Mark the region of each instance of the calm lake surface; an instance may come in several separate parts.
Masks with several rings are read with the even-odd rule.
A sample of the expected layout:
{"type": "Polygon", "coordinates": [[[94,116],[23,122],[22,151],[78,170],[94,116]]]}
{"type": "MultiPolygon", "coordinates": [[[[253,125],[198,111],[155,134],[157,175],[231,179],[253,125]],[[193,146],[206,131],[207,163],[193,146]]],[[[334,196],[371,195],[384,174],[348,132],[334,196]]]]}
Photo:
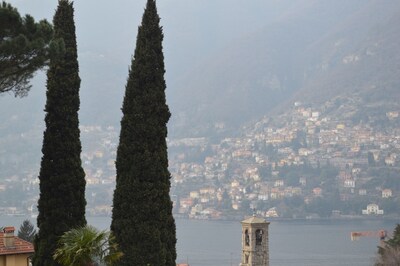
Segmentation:
{"type": "MultiPolygon", "coordinates": [[[[270,248],[270,266],[284,266],[288,265],[305,266],[321,265],[326,266],[358,266],[373,265],[379,240],[373,237],[365,237],[355,241],[350,241],[350,232],[355,231],[377,231],[384,228],[391,233],[396,223],[400,222],[395,220],[310,220],[296,221],[272,221],[269,228],[270,236],[269,244],[270,248]]],[[[177,263],[188,263],[192,266],[236,266],[240,264],[241,240],[241,227],[240,222],[226,221],[212,221],[184,220],[176,219],[178,240],[177,247],[178,256],[177,263]]],[[[101,229],[109,229],[111,219],[107,217],[89,217],[87,222],[101,229]]],[[[0,226],[12,225],[18,227],[26,217],[18,217],[0,216],[0,226]]]]}

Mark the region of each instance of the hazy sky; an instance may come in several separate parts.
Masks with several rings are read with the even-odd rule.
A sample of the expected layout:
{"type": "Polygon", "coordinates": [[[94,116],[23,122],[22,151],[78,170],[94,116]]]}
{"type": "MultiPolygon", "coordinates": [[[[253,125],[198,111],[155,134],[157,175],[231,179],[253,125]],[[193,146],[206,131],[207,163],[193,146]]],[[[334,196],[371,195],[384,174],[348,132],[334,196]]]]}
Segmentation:
{"type": "MultiPolygon", "coordinates": [[[[163,0],[157,2],[165,37],[164,42],[164,51],[166,67],[167,101],[173,102],[175,84],[186,72],[245,35],[255,32],[280,15],[281,10],[285,7],[298,1],[274,1],[254,0],[250,1],[234,0],[163,0]]],[[[102,0],[75,0],[74,4],[75,10],[75,24],[76,28],[81,80],[81,120],[85,123],[97,112],[99,105],[109,109],[113,113],[119,114],[128,71],[134,49],[137,32],[145,6],[147,0],[120,0],[113,2],[102,0]],[[94,97],[100,93],[106,96],[104,102],[99,102],[99,97],[94,97]]],[[[29,112],[42,114],[44,106],[45,76],[43,72],[38,74],[36,79],[32,82],[34,86],[31,91],[29,97],[21,100],[10,97],[1,97],[2,104],[18,109],[30,108],[29,112]]],[[[30,14],[37,20],[45,18],[51,21],[57,6],[57,0],[9,0],[17,8],[21,14],[30,14]]],[[[118,117],[114,121],[120,121],[118,117]]]]}
{"type": "MultiPolygon", "coordinates": [[[[182,71],[187,68],[183,63],[190,59],[199,60],[215,50],[225,46],[243,34],[249,33],[257,30],[274,17],[282,4],[277,1],[271,1],[270,7],[273,2],[277,2],[276,9],[263,9],[266,5],[260,0],[247,1],[231,0],[222,0],[216,1],[212,0],[164,0],[157,3],[165,35],[164,52],[166,57],[167,71],[176,76],[175,71],[182,71]]],[[[100,0],[75,0],[74,4],[79,53],[83,56],[106,56],[120,60],[122,64],[128,65],[133,51],[137,30],[146,2],[145,0],[119,0],[115,2],[100,0]]],[[[51,20],[57,5],[57,0],[12,0],[8,1],[19,9],[20,13],[29,13],[37,19],[44,18],[51,20]]]]}

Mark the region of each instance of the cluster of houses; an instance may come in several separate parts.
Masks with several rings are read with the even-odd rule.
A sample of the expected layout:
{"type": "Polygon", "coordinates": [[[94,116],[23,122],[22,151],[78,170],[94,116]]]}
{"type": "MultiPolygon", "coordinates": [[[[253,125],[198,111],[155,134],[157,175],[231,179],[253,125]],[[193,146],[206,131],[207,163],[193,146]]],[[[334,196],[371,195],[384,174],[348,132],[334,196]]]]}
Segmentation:
{"type": "MultiPolygon", "coordinates": [[[[385,213],[373,202],[377,199],[390,199],[399,197],[399,192],[389,187],[376,186],[372,188],[365,185],[372,179],[378,177],[370,175],[367,169],[380,163],[382,167],[400,167],[400,127],[389,130],[372,127],[368,124],[354,124],[348,120],[342,120],[342,117],[332,117],[324,115],[322,111],[296,105],[292,113],[272,119],[267,117],[260,121],[242,137],[224,139],[218,144],[210,144],[202,139],[188,139],[170,142],[171,150],[175,147],[181,147],[171,160],[171,170],[173,178],[173,186],[184,188],[197,187],[193,190],[181,189],[175,204],[177,213],[193,218],[214,218],[223,216],[226,209],[220,208],[228,201],[232,210],[240,210],[242,204],[250,202],[254,206],[259,206],[259,202],[289,198],[298,196],[307,204],[318,198],[323,198],[326,194],[320,183],[308,185],[309,177],[299,174],[294,182],[283,178],[279,171],[280,167],[308,165],[315,167],[330,165],[338,169],[338,174],[333,178],[340,191],[340,200],[347,201],[359,197],[370,198],[370,204],[352,212],[361,215],[381,215],[385,213]],[[181,146],[186,146],[188,151],[198,146],[198,151],[209,151],[204,160],[195,162],[186,160],[187,155],[181,146]],[[294,142],[300,143],[296,150],[294,142]],[[264,173],[267,168],[270,174],[264,173]],[[187,191],[182,195],[181,191],[187,191]]],[[[258,210],[258,214],[268,217],[279,217],[279,208],[275,206],[264,210],[258,210]]],[[[387,112],[388,120],[398,119],[398,112],[387,112]]]]}
{"type": "MultiPolygon", "coordinates": [[[[377,206],[375,210],[376,199],[392,199],[400,197],[399,192],[390,187],[378,186],[372,188],[364,185],[374,178],[367,170],[374,166],[393,168],[400,167],[400,128],[375,128],[367,123],[354,123],[345,117],[329,115],[322,109],[316,109],[296,103],[291,111],[273,118],[267,117],[260,120],[251,127],[244,128],[242,137],[225,138],[215,144],[206,138],[168,139],[171,179],[171,197],[173,201],[175,214],[185,217],[203,219],[219,219],[249,206],[257,207],[265,203],[293,198],[300,199],[306,204],[326,196],[326,189],[321,182],[301,173],[289,180],[282,175],[281,168],[307,165],[316,168],[329,165],[338,169],[338,174],[333,178],[340,191],[340,199],[344,201],[362,197],[370,199],[369,205],[354,211],[354,213],[380,215],[385,213],[377,206]]],[[[112,197],[115,186],[115,160],[118,137],[118,130],[113,127],[80,126],[83,146],[82,161],[86,174],[88,211],[88,215],[110,215],[112,197]]],[[[20,197],[19,205],[9,206],[0,206],[0,214],[8,214],[12,215],[28,213],[35,214],[38,194],[38,167],[31,172],[20,174],[0,181],[0,196],[12,187],[17,181],[27,198],[20,197]]],[[[266,204],[267,208],[258,208],[258,214],[267,217],[279,217],[281,213],[280,207],[266,204]]],[[[399,118],[397,110],[385,113],[389,122],[397,122],[399,118]]]]}

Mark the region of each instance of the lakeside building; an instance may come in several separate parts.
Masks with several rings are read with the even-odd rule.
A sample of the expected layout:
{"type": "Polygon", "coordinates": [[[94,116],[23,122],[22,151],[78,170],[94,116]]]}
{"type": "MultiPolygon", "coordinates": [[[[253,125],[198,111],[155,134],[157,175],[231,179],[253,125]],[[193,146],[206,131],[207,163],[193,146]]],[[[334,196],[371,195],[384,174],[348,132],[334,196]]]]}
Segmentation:
{"type": "Polygon", "coordinates": [[[384,210],[378,208],[380,207],[376,204],[372,203],[373,204],[368,204],[366,209],[364,210],[362,210],[362,214],[365,215],[382,215],[384,214],[384,210]]]}

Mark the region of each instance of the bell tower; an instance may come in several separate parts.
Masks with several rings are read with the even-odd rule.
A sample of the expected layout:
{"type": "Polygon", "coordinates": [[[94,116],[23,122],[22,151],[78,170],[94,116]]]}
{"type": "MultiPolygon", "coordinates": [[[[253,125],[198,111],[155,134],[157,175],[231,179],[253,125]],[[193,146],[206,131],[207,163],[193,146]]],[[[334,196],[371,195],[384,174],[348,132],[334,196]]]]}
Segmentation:
{"type": "Polygon", "coordinates": [[[269,266],[269,260],[268,229],[269,223],[265,219],[259,218],[254,215],[253,216],[241,222],[242,226],[242,254],[240,266],[269,266]]]}

